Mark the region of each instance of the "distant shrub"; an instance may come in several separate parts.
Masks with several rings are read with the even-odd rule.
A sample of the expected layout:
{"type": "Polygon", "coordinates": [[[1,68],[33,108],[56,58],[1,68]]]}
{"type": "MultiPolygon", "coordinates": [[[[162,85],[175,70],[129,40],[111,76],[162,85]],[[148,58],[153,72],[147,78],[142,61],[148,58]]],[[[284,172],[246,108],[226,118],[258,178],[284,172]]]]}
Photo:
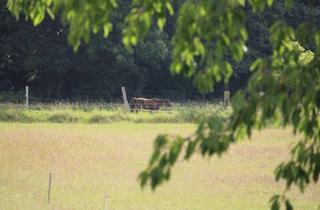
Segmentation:
{"type": "Polygon", "coordinates": [[[88,122],[91,123],[111,123],[112,121],[109,116],[95,115],[91,117],[88,122]]]}
{"type": "Polygon", "coordinates": [[[48,117],[48,121],[50,122],[61,123],[74,123],[79,121],[78,117],[74,116],[70,115],[72,114],[64,113],[55,113],[57,114],[52,114],[52,115],[48,117]]]}
{"type": "Polygon", "coordinates": [[[9,122],[31,122],[33,121],[32,117],[29,116],[22,112],[23,111],[17,110],[12,110],[14,109],[8,110],[0,109],[0,121],[9,122]]]}

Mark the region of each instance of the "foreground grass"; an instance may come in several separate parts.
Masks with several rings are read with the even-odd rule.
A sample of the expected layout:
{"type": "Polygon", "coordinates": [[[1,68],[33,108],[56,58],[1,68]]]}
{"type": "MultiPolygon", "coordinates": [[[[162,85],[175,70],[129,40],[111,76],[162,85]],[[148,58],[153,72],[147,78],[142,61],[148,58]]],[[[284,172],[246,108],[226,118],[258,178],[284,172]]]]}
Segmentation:
{"type": "MultiPolygon", "coordinates": [[[[0,209],[25,209],[29,210],[40,209],[75,210],[104,209],[105,196],[109,195],[110,209],[123,210],[206,210],[218,209],[229,210],[248,210],[269,209],[268,201],[273,194],[282,191],[284,184],[275,182],[273,176],[273,170],[280,161],[287,158],[288,145],[297,139],[288,130],[268,129],[253,136],[254,141],[241,142],[231,148],[228,153],[221,158],[203,159],[198,156],[194,158],[189,162],[182,162],[177,165],[170,182],[162,186],[154,193],[147,189],[141,190],[137,182],[137,175],[146,165],[152,150],[152,140],[158,133],[171,133],[189,135],[195,128],[194,124],[141,124],[125,123],[103,124],[34,124],[0,123],[0,209]],[[53,183],[51,203],[47,205],[48,175],[50,171],[53,175],[53,183]]],[[[313,185],[301,196],[295,188],[290,194],[296,209],[309,210],[315,209],[319,203],[320,187],[313,185]]]]}
{"type": "Polygon", "coordinates": [[[118,104],[82,104],[40,105],[34,105],[28,108],[22,106],[12,105],[0,105],[0,122],[22,122],[26,123],[35,122],[71,123],[107,123],[123,121],[139,123],[197,123],[213,114],[216,114],[224,116],[229,114],[231,109],[226,109],[222,106],[217,104],[201,103],[190,103],[188,104],[176,104],[169,110],[161,110],[157,112],[151,112],[141,111],[137,113],[133,112],[131,113],[124,110],[122,105],[118,104]]]}

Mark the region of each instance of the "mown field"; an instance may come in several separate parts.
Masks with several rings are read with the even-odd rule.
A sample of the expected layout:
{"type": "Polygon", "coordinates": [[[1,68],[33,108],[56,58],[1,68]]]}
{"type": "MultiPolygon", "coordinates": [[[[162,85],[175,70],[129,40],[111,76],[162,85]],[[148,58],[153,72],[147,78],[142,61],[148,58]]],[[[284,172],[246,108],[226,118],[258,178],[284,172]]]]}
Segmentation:
{"type": "MultiPolygon", "coordinates": [[[[2,123],[0,125],[0,209],[9,210],[28,210],[41,209],[73,210],[104,209],[106,194],[109,198],[109,209],[120,210],[208,210],[216,209],[231,210],[248,210],[269,209],[268,201],[273,194],[282,192],[285,183],[275,183],[273,176],[273,170],[279,162],[288,158],[288,147],[298,138],[291,134],[290,130],[268,129],[253,135],[253,141],[244,141],[232,146],[228,153],[221,158],[202,159],[199,155],[188,162],[180,162],[176,167],[170,182],[162,186],[154,192],[147,188],[142,191],[137,181],[137,175],[146,165],[152,150],[153,138],[160,133],[167,133],[188,135],[196,128],[194,124],[155,124],[123,122],[104,124],[92,124],[76,123],[68,124],[46,123],[2,123]],[[50,171],[53,175],[51,203],[47,205],[48,175],[50,171]]],[[[295,188],[289,195],[297,209],[306,210],[316,209],[319,204],[320,186],[311,185],[302,196],[295,188]]]]}

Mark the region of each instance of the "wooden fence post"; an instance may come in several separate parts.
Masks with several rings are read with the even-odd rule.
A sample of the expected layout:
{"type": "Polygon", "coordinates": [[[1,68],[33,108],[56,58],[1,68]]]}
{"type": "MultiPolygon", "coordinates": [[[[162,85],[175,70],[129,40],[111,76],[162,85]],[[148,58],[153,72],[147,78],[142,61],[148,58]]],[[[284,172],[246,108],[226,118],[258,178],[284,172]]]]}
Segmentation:
{"type": "Polygon", "coordinates": [[[123,87],[121,87],[122,94],[125,108],[129,111],[130,111],[129,103],[128,102],[126,92],[124,85],[123,87]]]}
{"type": "Polygon", "coordinates": [[[105,201],[105,210],[108,210],[108,196],[106,194],[105,201]]]}
{"type": "Polygon", "coordinates": [[[29,107],[29,86],[25,86],[25,96],[26,100],[25,103],[26,107],[29,107]]]}
{"type": "Polygon", "coordinates": [[[49,181],[48,194],[48,205],[50,203],[51,189],[51,183],[52,175],[53,174],[49,173],[49,181]]]}
{"type": "Polygon", "coordinates": [[[224,91],[224,106],[227,107],[230,105],[230,91],[224,91]]]}

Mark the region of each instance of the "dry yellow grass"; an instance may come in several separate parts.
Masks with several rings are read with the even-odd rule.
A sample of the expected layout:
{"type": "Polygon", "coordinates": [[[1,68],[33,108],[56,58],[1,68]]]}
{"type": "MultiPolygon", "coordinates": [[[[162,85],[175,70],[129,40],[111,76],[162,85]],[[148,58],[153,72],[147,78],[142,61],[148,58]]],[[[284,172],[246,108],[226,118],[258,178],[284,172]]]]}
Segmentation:
{"type": "MultiPolygon", "coordinates": [[[[245,141],[231,147],[227,154],[221,158],[203,159],[198,156],[187,162],[182,162],[177,165],[170,182],[162,186],[154,193],[147,189],[141,190],[137,182],[137,175],[145,167],[152,150],[153,138],[160,133],[176,133],[188,135],[193,131],[196,125],[188,124],[145,124],[119,123],[103,125],[69,124],[34,124],[0,123],[0,209],[7,210],[25,210],[44,209],[71,210],[104,209],[104,196],[109,195],[110,209],[119,210],[205,210],[213,209],[244,210],[269,209],[268,201],[274,193],[281,192],[284,187],[283,183],[275,183],[273,176],[273,171],[276,165],[287,158],[288,146],[296,139],[289,130],[269,129],[254,135],[254,141],[245,141]],[[50,171],[53,175],[51,204],[47,204],[48,175],[50,171]]],[[[302,195],[295,189],[289,194],[297,209],[309,210],[318,208],[320,191],[319,186],[313,185],[302,195]]]]}

